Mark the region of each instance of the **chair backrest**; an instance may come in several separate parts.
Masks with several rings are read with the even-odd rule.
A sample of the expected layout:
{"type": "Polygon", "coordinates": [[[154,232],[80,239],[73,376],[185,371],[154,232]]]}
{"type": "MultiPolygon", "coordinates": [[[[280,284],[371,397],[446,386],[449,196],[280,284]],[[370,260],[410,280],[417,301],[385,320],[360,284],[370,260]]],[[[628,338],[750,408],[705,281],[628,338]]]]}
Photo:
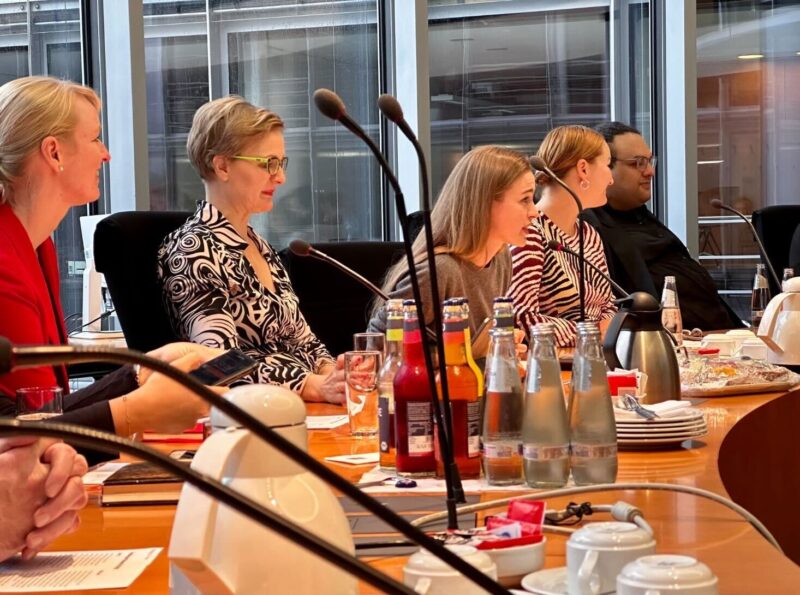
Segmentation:
{"type": "Polygon", "coordinates": [[[179,339],[173,330],[162,301],[161,288],[157,278],[157,251],[165,236],[181,226],[192,213],[188,212],[120,212],[108,216],[99,222],[95,231],[94,242],[95,265],[98,271],[103,273],[129,348],[141,351],[147,351],[179,339]]]}
{"type": "MultiPolygon", "coordinates": [[[[752,223],[764,246],[767,254],[779,277],[781,277],[784,268],[790,266],[790,249],[794,232],[800,224],[800,205],[775,205],[756,210],[752,214],[752,223]]],[[[776,286],[773,280],[768,275],[773,296],[780,291],[780,287],[776,286]]]]}
{"type": "MultiPolygon", "coordinates": [[[[300,302],[300,308],[314,333],[328,348],[334,356],[352,349],[352,334],[365,331],[369,318],[373,296],[366,288],[337,269],[326,263],[310,257],[298,257],[285,248],[280,254],[300,302]]],[[[387,269],[403,255],[403,244],[399,242],[364,242],[351,242],[313,243],[316,249],[343,263],[380,287],[387,269]]]]}

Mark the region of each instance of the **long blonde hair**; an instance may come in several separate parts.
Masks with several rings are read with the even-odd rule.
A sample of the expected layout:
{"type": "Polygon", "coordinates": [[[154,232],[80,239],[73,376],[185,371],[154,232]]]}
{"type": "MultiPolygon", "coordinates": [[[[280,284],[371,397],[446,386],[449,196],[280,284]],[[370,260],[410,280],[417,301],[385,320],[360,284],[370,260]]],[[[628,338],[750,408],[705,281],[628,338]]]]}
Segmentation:
{"type": "MultiPolygon", "coordinates": [[[[530,170],[530,166],[525,156],[518,152],[501,146],[489,145],[475,148],[462,157],[448,177],[431,212],[431,223],[434,248],[437,253],[448,253],[463,259],[476,255],[486,246],[490,228],[492,202],[500,197],[521,175],[530,170]]],[[[383,285],[384,291],[388,293],[395,289],[397,282],[409,271],[405,257],[389,270],[383,285]]],[[[424,231],[421,231],[413,243],[414,262],[419,263],[425,260],[426,244],[424,231]]],[[[380,307],[382,300],[377,300],[374,311],[380,307]]]]}
{"type": "Polygon", "coordinates": [[[44,139],[50,136],[61,137],[73,132],[76,122],[73,106],[76,98],[83,98],[99,111],[101,104],[100,99],[93,90],[73,82],[44,76],[28,76],[9,81],[0,87],[0,204],[13,200],[13,184],[22,176],[25,163],[30,154],[37,150],[44,139]]]}
{"type": "MultiPolygon", "coordinates": [[[[598,132],[590,128],[580,125],[564,125],[552,129],[543,140],[537,152],[537,156],[543,159],[553,173],[563,180],[571,168],[575,167],[580,159],[584,159],[590,162],[601,154],[606,142],[603,136],[598,132]]],[[[537,186],[543,187],[555,183],[545,172],[537,172],[536,177],[537,186]]]]}

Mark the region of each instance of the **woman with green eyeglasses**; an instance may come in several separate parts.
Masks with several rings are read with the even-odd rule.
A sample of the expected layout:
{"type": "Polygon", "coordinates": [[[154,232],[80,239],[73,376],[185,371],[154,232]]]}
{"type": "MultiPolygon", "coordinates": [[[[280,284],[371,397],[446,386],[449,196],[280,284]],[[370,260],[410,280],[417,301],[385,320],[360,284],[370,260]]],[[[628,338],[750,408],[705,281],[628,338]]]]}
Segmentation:
{"type": "Polygon", "coordinates": [[[239,348],[259,361],[259,367],[245,381],[282,385],[300,394],[306,401],[344,402],[344,376],[341,368],[313,333],[300,312],[297,298],[276,252],[249,224],[250,216],[272,210],[274,193],[284,183],[288,161],[286,157],[282,121],[276,114],[251,104],[240,97],[234,96],[208,102],[196,112],[187,142],[189,160],[202,178],[206,198],[187,222],[164,240],[159,252],[159,275],[166,305],[176,331],[187,340],[222,349],[239,348]]]}

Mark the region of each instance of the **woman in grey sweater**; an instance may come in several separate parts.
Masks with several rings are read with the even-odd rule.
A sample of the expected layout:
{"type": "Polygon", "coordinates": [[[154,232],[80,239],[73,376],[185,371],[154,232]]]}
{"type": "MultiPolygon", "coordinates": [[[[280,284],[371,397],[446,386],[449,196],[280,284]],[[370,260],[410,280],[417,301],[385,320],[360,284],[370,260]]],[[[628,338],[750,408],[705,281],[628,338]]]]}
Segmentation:
{"type": "MultiPolygon", "coordinates": [[[[446,181],[431,213],[432,232],[436,255],[435,262],[440,296],[436,303],[432,303],[424,233],[420,233],[412,246],[421,289],[425,324],[429,326],[433,323],[433,307],[440,307],[442,301],[452,297],[467,297],[470,308],[470,328],[473,336],[481,322],[492,313],[493,297],[504,295],[511,281],[511,261],[508,245],[523,246],[531,220],[539,216],[533,202],[535,179],[525,155],[503,147],[490,145],[475,148],[461,158],[446,181]]],[[[387,274],[383,289],[392,298],[411,299],[411,288],[406,259],[401,259],[387,274]]],[[[383,300],[375,303],[368,330],[383,332],[385,328],[383,300]]]]}

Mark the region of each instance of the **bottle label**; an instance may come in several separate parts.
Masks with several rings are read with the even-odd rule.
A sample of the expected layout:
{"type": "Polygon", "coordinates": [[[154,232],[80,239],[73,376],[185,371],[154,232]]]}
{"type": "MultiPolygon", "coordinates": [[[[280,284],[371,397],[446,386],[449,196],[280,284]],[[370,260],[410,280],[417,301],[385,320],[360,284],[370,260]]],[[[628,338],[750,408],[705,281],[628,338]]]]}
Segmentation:
{"type": "Polygon", "coordinates": [[[468,458],[474,458],[480,456],[480,442],[481,434],[480,411],[480,400],[467,403],[467,436],[468,458]]]}
{"type": "Polygon", "coordinates": [[[388,328],[386,331],[386,340],[389,342],[402,342],[403,336],[403,328],[388,328]]]}
{"type": "Polygon", "coordinates": [[[662,301],[661,305],[665,308],[673,308],[677,307],[677,299],[676,292],[668,288],[664,288],[662,295],[662,301]]]}
{"type": "Polygon", "coordinates": [[[507,443],[484,443],[483,448],[483,452],[484,458],[491,459],[508,459],[518,454],[519,448],[517,444],[505,442],[507,443]]]}
{"type": "Polygon", "coordinates": [[[394,442],[392,423],[392,417],[390,409],[390,400],[388,396],[384,395],[379,398],[378,409],[379,439],[379,444],[380,452],[385,453],[389,453],[394,442]]]}
{"type": "Polygon", "coordinates": [[[528,460],[541,461],[545,461],[565,459],[569,456],[569,445],[557,446],[542,446],[528,443],[523,445],[523,457],[528,460]]]}
{"type": "Polygon", "coordinates": [[[430,456],[434,451],[433,428],[432,419],[431,402],[415,402],[413,401],[406,404],[407,414],[407,420],[408,452],[409,456],[430,456]]]}
{"type": "Polygon", "coordinates": [[[573,443],[570,447],[572,456],[582,458],[596,459],[617,457],[617,443],[604,445],[592,444],[587,444],[573,443]]]}

